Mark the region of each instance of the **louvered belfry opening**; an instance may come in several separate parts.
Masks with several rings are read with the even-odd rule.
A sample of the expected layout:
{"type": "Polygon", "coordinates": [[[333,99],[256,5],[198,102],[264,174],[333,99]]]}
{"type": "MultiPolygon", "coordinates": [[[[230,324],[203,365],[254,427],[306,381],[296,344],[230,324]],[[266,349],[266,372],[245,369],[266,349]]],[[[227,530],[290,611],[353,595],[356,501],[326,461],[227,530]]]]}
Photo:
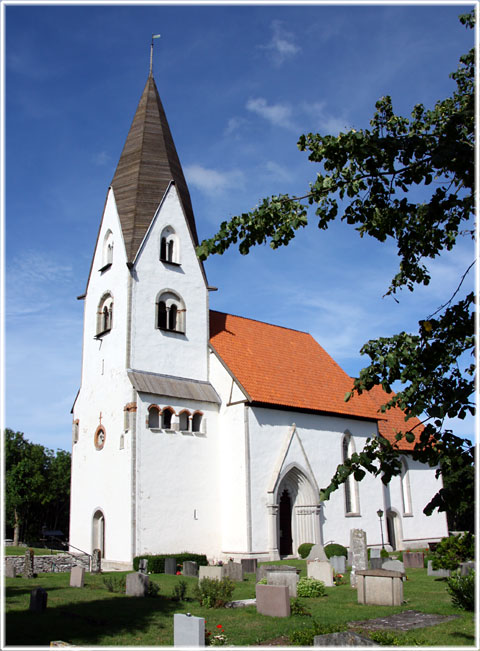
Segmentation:
{"type": "Polygon", "coordinates": [[[113,178],[112,184],[125,242],[128,262],[133,262],[143,239],[170,182],[175,183],[195,245],[199,244],[190,197],[173,139],[153,76],[150,75],[145,86],[113,178]]]}

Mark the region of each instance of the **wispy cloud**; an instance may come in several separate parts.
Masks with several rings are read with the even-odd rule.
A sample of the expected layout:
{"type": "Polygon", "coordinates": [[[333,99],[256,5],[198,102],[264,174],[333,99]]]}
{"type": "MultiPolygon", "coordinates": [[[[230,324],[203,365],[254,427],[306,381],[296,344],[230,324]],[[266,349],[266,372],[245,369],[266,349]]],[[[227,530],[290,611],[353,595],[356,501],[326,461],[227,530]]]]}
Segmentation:
{"type": "Polygon", "coordinates": [[[312,123],[312,128],[323,134],[327,134],[337,135],[342,131],[344,132],[352,128],[350,121],[344,114],[338,115],[331,114],[328,110],[326,102],[314,102],[310,103],[304,102],[300,108],[303,113],[311,119],[312,123]]]}
{"type": "Polygon", "coordinates": [[[244,183],[244,173],[239,170],[221,171],[204,167],[200,165],[194,164],[184,168],[188,183],[194,186],[206,194],[214,196],[222,193],[233,188],[243,187],[244,183]]]}
{"type": "Polygon", "coordinates": [[[98,166],[102,166],[109,165],[112,161],[112,159],[110,155],[105,151],[99,151],[92,156],[92,161],[94,165],[98,166]]]}
{"type": "Polygon", "coordinates": [[[293,121],[292,116],[292,109],[290,105],[280,103],[276,104],[269,104],[265,98],[260,97],[256,98],[252,98],[247,101],[246,109],[262,117],[275,126],[280,126],[285,128],[298,130],[293,121]]]}
{"type": "Polygon", "coordinates": [[[224,131],[224,134],[226,137],[230,137],[234,135],[237,135],[240,130],[247,124],[247,120],[242,117],[234,116],[228,120],[227,126],[224,131]]]}
{"type": "Polygon", "coordinates": [[[286,30],[282,21],[275,20],[271,23],[272,37],[268,44],[259,46],[262,49],[268,51],[270,57],[275,65],[282,65],[286,60],[291,58],[300,52],[301,48],[294,42],[294,35],[290,32],[286,30]]]}

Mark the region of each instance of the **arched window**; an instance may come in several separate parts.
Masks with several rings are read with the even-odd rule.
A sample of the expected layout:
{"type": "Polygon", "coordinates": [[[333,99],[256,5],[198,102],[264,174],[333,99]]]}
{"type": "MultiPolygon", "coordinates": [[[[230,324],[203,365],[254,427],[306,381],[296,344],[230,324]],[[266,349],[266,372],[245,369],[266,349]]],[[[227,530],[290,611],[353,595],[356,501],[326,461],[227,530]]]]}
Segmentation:
{"type": "Polygon", "coordinates": [[[107,230],[104,239],[103,243],[102,256],[102,266],[100,271],[104,271],[112,265],[113,261],[113,234],[111,230],[107,230]]]}
{"type": "Polygon", "coordinates": [[[410,486],[408,465],[406,459],[402,458],[401,464],[402,468],[400,477],[401,485],[401,489],[403,509],[403,515],[412,515],[412,508],[410,486]]]}
{"type": "Polygon", "coordinates": [[[162,429],[171,429],[172,427],[172,417],[174,413],[172,409],[168,407],[167,407],[163,409],[162,414],[162,429]]]}
{"type": "MultiPolygon", "coordinates": [[[[350,475],[344,484],[345,506],[345,514],[359,514],[360,508],[359,510],[358,487],[353,475],[350,475]]],[[[351,435],[347,431],[342,440],[342,461],[344,464],[346,460],[350,458],[355,451],[354,441],[351,435]]]]}
{"type": "Polygon", "coordinates": [[[179,430],[182,431],[189,431],[190,417],[190,412],[187,410],[183,410],[179,415],[179,430]]]}
{"type": "Polygon", "coordinates": [[[160,428],[160,413],[159,408],[155,405],[151,405],[148,409],[148,428],[160,428]]]}
{"type": "Polygon", "coordinates": [[[113,296],[109,293],[105,293],[101,299],[97,310],[97,314],[96,335],[98,336],[110,331],[112,327],[113,319],[113,296]]]}
{"type": "Polygon", "coordinates": [[[179,249],[179,240],[172,226],[167,226],[162,231],[160,239],[160,261],[176,264],[180,264],[179,249]]]}
{"type": "Polygon", "coordinates": [[[192,421],[192,431],[195,432],[200,432],[202,427],[203,414],[200,412],[196,412],[193,414],[192,421]]]}
{"type": "Polygon", "coordinates": [[[156,305],[156,327],[160,329],[180,333],[185,333],[185,305],[182,299],[175,293],[169,290],[164,290],[157,296],[156,305]]]}

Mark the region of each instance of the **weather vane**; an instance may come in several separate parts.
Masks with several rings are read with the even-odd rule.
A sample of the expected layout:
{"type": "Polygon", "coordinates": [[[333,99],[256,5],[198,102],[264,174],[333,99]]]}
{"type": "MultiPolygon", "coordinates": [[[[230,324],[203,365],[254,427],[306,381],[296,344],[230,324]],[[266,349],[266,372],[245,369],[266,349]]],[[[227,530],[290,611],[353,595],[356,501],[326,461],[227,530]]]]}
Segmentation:
{"type": "Polygon", "coordinates": [[[160,38],[161,35],[159,34],[152,34],[151,48],[150,55],[150,68],[149,72],[150,76],[152,74],[153,64],[153,51],[154,39],[160,38]]]}

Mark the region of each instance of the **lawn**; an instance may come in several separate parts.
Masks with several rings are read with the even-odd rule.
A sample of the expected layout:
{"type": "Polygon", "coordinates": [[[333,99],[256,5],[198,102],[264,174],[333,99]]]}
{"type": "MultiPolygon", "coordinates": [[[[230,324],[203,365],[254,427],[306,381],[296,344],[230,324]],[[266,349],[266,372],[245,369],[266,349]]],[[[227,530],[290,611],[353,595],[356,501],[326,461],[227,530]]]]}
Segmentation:
{"type": "MultiPolygon", "coordinates": [[[[213,632],[220,623],[227,636],[227,644],[236,646],[259,645],[281,636],[289,636],[291,632],[311,628],[314,620],[323,626],[340,630],[349,622],[378,617],[413,609],[427,613],[459,616],[453,621],[396,635],[402,646],[421,644],[425,646],[475,646],[474,615],[453,607],[444,582],[428,576],[426,569],[408,570],[408,579],[404,585],[405,604],[398,607],[365,606],[357,603],[356,591],[351,589],[348,583],[327,589],[327,596],[300,600],[313,616],[293,615],[289,618],[273,618],[257,614],[255,606],[232,609],[205,609],[190,597],[196,578],[165,575],[151,575],[150,580],[158,584],[160,591],[157,597],[137,598],[110,592],[105,588],[104,577],[119,577],[126,573],[86,574],[85,589],[69,588],[69,573],[41,574],[35,579],[6,579],[6,613],[5,628],[7,645],[49,645],[52,640],[61,640],[79,646],[150,646],[173,645],[173,613],[188,613],[206,618],[206,628],[213,632]],[[40,614],[28,612],[30,591],[40,585],[48,591],[48,610],[40,614]],[[179,603],[171,599],[174,587],[181,579],[188,583],[187,601],[179,603]]],[[[255,597],[255,574],[248,574],[243,582],[237,584],[233,598],[239,599],[255,597]]],[[[287,562],[298,566],[305,574],[305,560],[287,562]]]]}
{"type": "MultiPolygon", "coordinates": [[[[25,551],[30,548],[22,546],[4,546],[4,555],[9,556],[25,556],[25,551]]],[[[33,548],[35,555],[43,555],[60,554],[65,552],[61,550],[53,550],[49,548],[33,548]]]]}

